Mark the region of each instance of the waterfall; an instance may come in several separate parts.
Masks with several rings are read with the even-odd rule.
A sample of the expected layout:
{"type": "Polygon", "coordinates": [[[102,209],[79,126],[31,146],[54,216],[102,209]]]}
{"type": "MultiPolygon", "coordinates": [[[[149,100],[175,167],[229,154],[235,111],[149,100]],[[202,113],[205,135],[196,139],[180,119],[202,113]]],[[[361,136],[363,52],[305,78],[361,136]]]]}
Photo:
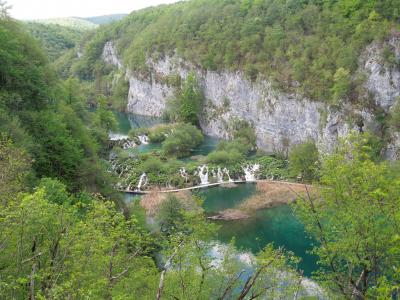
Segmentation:
{"type": "Polygon", "coordinates": [[[225,168],[221,171],[227,175],[228,179],[229,182],[233,182],[233,180],[231,179],[229,170],[225,167],[225,168]]]}
{"type": "Polygon", "coordinates": [[[132,148],[135,148],[136,146],[135,142],[132,141],[128,139],[124,141],[122,145],[122,148],[125,150],[132,148]]]}
{"type": "Polygon", "coordinates": [[[110,132],[109,134],[109,138],[111,141],[115,141],[124,140],[128,139],[128,136],[126,135],[115,133],[110,132]]]}
{"type": "Polygon", "coordinates": [[[187,184],[188,180],[188,175],[185,168],[183,167],[182,167],[179,169],[181,177],[185,178],[185,181],[187,184]]]}
{"type": "Polygon", "coordinates": [[[139,139],[142,144],[147,144],[149,143],[149,139],[147,135],[139,135],[138,137],[139,139]]]}
{"type": "Polygon", "coordinates": [[[140,176],[139,181],[137,187],[135,190],[136,192],[140,192],[141,191],[141,187],[147,184],[147,177],[146,173],[144,173],[140,176]]]}
{"type": "Polygon", "coordinates": [[[223,178],[223,172],[222,172],[220,167],[218,167],[217,174],[217,176],[218,182],[222,183],[224,181],[223,178]]]}
{"type": "Polygon", "coordinates": [[[201,182],[201,185],[209,184],[208,177],[208,167],[207,165],[203,165],[198,167],[198,174],[200,178],[201,182]]]}
{"type": "Polygon", "coordinates": [[[256,179],[256,172],[259,171],[260,167],[260,165],[259,164],[256,164],[252,165],[247,165],[242,167],[243,170],[245,174],[245,180],[248,182],[255,181],[256,179]]]}

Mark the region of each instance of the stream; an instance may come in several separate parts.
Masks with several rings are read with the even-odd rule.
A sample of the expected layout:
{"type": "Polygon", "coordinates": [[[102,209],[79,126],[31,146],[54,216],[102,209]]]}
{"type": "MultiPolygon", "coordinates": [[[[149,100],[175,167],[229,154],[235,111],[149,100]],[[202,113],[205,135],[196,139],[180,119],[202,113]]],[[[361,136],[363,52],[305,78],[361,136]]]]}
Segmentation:
{"type": "MultiPolygon", "coordinates": [[[[257,211],[255,215],[250,218],[245,220],[223,221],[215,221],[221,226],[218,233],[218,239],[225,244],[235,237],[235,244],[240,250],[256,253],[269,243],[273,243],[275,247],[282,247],[288,251],[292,252],[301,259],[298,268],[303,271],[305,276],[311,276],[312,272],[317,269],[316,261],[316,257],[306,252],[312,249],[312,241],[305,234],[303,224],[293,215],[292,210],[288,205],[284,205],[276,207],[257,211]]],[[[212,215],[226,209],[235,207],[244,201],[256,192],[255,184],[251,183],[236,185],[238,186],[230,188],[218,187],[203,189],[197,192],[204,200],[203,207],[207,215],[212,215]]],[[[146,127],[150,127],[157,124],[163,123],[161,119],[157,118],[125,113],[115,112],[118,123],[118,132],[115,134],[127,135],[131,128],[146,127]]],[[[204,143],[194,150],[194,155],[206,155],[214,150],[219,140],[213,137],[205,136],[204,143]]],[[[143,144],[129,151],[147,152],[156,149],[160,149],[161,144],[143,144]]],[[[141,197],[125,194],[125,201],[130,202],[140,198],[141,197]]]]}

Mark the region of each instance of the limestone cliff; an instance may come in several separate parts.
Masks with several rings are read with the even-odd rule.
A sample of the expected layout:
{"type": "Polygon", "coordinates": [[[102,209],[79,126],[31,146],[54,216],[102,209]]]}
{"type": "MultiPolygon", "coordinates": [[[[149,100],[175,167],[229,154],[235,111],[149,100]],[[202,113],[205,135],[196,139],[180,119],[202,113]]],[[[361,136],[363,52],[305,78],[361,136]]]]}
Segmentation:
{"type": "MultiPolygon", "coordinates": [[[[321,151],[330,151],[340,137],[345,136],[352,130],[362,131],[368,129],[375,129],[380,126],[376,121],[372,110],[364,109],[360,110],[354,107],[348,106],[342,107],[340,111],[334,111],[321,102],[311,101],[298,95],[286,93],[274,89],[271,83],[264,79],[259,79],[255,82],[250,81],[240,72],[216,72],[199,69],[175,55],[156,61],[148,60],[147,64],[151,72],[150,78],[144,79],[127,70],[126,75],[129,81],[128,111],[143,115],[160,116],[164,111],[167,99],[174,95],[174,88],[168,85],[164,79],[172,75],[184,78],[192,71],[196,73],[205,96],[205,100],[203,112],[201,119],[201,127],[205,133],[216,137],[227,138],[231,135],[230,126],[233,120],[238,119],[246,120],[255,126],[258,146],[263,149],[270,152],[285,152],[291,145],[304,141],[309,138],[315,139],[321,151]]],[[[367,76],[365,88],[374,98],[376,105],[386,112],[392,107],[400,93],[400,71],[393,68],[385,67],[381,61],[381,45],[371,44],[360,59],[360,68],[367,76]]],[[[107,42],[103,54],[104,60],[121,68],[121,63],[111,42],[107,42]]],[[[398,135],[393,134],[392,141],[387,148],[387,157],[393,159],[398,158],[399,150],[399,144],[398,135]]],[[[400,57],[400,39],[393,39],[389,41],[396,54],[400,57]]]]}

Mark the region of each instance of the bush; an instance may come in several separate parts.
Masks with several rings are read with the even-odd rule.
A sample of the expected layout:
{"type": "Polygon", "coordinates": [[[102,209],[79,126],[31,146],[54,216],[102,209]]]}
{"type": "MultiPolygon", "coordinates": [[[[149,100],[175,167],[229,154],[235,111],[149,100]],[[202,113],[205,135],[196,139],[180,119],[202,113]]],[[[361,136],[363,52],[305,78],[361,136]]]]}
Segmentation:
{"type": "Polygon", "coordinates": [[[158,157],[150,157],[145,161],[143,162],[142,167],[143,171],[146,173],[156,173],[156,174],[163,170],[163,164],[158,157]]]}
{"type": "Polygon", "coordinates": [[[318,150],[313,140],[309,140],[301,144],[295,145],[292,149],[289,154],[289,158],[290,174],[294,177],[301,176],[301,180],[307,182],[311,181],[317,178],[317,173],[319,161],[319,157],[318,150]]]}
{"type": "Polygon", "coordinates": [[[132,138],[136,137],[140,135],[148,135],[149,133],[149,129],[147,128],[134,128],[130,130],[128,134],[129,137],[132,138]]]}
{"type": "Polygon", "coordinates": [[[223,151],[230,152],[235,151],[240,153],[244,156],[248,155],[249,153],[252,149],[251,145],[247,143],[248,142],[244,139],[237,139],[239,140],[229,141],[224,141],[220,142],[217,146],[217,151],[223,151]]]}
{"type": "Polygon", "coordinates": [[[185,157],[190,155],[192,150],[203,142],[204,138],[200,130],[194,126],[189,124],[182,124],[177,126],[165,140],[162,145],[162,149],[163,149],[166,155],[175,156],[179,158],[185,157]]]}
{"type": "Polygon", "coordinates": [[[389,122],[390,126],[394,128],[396,131],[400,131],[400,98],[398,98],[396,103],[392,108],[390,114],[389,122]]]}
{"type": "Polygon", "coordinates": [[[159,143],[163,142],[166,138],[172,131],[175,126],[175,124],[159,124],[161,125],[157,125],[149,129],[148,133],[150,142],[153,143],[159,143]]]}
{"type": "Polygon", "coordinates": [[[195,125],[199,125],[199,115],[201,107],[203,100],[203,95],[196,78],[194,73],[189,74],[184,83],[181,90],[178,91],[176,98],[170,100],[167,104],[167,109],[165,113],[166,117],[170,120],[176,122],[180,122],[189,123],[195,125]]]}
{"type": "Polygon", "coordinates": [[[206,159],[208,163],[210,163],[218,165],[222,165],[227,166],[233,164],[238,163],[244,159],[244,155],[235,149],[234,149],[230,151],[227,151],[219,150],[209,153],[206,159]]]}

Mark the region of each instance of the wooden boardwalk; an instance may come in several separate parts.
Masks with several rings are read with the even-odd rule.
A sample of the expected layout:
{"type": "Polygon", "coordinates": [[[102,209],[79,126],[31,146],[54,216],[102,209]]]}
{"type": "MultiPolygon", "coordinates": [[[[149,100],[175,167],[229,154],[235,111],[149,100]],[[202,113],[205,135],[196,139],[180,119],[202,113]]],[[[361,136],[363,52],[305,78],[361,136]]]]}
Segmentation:
{"type": "MultiPolygon", "coordinates": [[[[199,189],[224,185],[235,184],[253,183],[262,182],[276,183],[280,184],[295,185],[299,186],[299,185],[303,186],[306,184],[285,181],[271,180],[263,179],[265,180],[247,181],[240,180],[234,181],[228,181],[199,185],[185,188],[177,189],[168,189],[158,190],[144,191],[124,190],[120,190],[120,191],[125,193],[141,195],[148,194],[156,192],[163,193],[176,193],[182,191],[187,191],[199,189]]],[[[310,185],[305,185],[308,187],[313,187],[310,185]]]]}

